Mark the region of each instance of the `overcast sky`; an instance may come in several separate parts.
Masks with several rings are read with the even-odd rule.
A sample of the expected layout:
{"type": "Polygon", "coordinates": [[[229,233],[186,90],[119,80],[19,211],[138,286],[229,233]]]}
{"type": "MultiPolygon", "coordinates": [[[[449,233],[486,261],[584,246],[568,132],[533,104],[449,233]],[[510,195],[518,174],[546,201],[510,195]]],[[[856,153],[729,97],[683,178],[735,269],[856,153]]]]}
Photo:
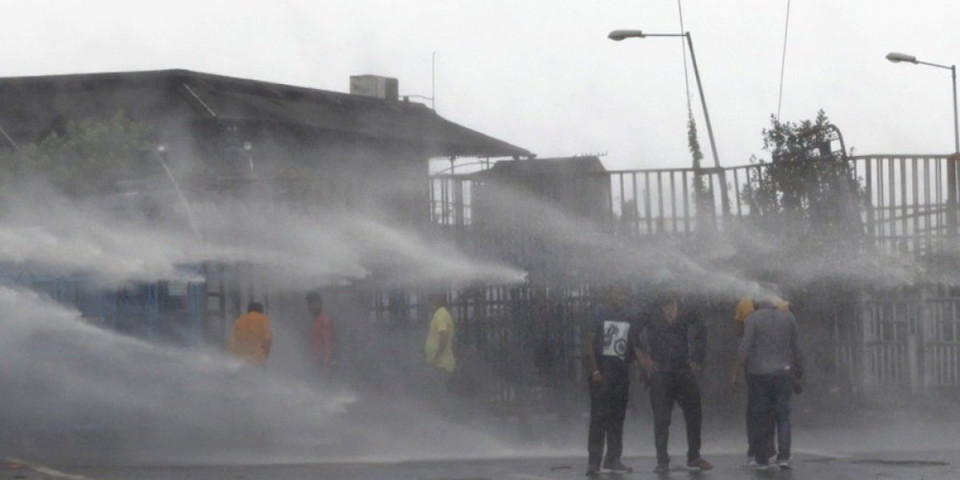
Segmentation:
{"type": "MultiPolygon", "coordinates": [[[[614,28],[640,29],[652,33],[679,33],[678,0],[337,0],[212,1],[0,0],[4,21],[0,33],[0,77],[177,68],[345,92],[352,74],[376,74],[399,78],[400,94],[434,96],[436,109],[445,118],[548,157],[601,152],[609,169],[689,166],[685,126],[687,108],[682,44],[679,38],[650,38],[612,42],[606,36],[614,28]]],[[[891,50],[915,55],[921,60],[949,65],[960,61],[960,3],[955,0],[791,0],[781,120],[806,120],[823,108],[857,153],[945,153],[954,149],[950,71],[921,65],[893,64],[883,58],[891,50]]],[[[777,111],[787,0],[683,0],[684,28],[691,32],[722,166],[746,165],[751,155],[767,156],[762,150],[761,131],[777,111]]],[[[691,91],[707,164],[713,163],[691,70],[691,91]]]]}

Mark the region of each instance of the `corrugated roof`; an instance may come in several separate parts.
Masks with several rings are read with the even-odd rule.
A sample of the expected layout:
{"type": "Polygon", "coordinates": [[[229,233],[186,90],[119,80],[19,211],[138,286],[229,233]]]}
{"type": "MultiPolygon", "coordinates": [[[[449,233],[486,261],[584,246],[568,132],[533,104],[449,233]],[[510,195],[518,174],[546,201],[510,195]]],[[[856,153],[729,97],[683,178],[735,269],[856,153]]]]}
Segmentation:
{"type": "Polygon", "coordinates": [[[33,141],[59,121],[98,115],[109,115],[122,108],[137,120],[162,118],[166,121],[193,121],[198,120],[286,125],[402,142],[422,147],[431,156],[475,156],[484,157],[531,156],[529,151],[446,120],[424,105],[203,73],[184,70],[153,71],[0,78],[0,128],[19,142],[33,141]]]}

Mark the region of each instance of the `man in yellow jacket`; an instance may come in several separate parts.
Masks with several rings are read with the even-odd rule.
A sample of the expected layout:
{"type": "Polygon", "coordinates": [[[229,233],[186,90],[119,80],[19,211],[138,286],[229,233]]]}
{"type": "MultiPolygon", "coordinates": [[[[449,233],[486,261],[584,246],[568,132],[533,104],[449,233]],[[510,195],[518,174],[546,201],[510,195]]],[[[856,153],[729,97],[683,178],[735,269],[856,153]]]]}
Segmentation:
{"type": "Polygon", "coordinates": [[[455,370],[456,362],[453,346],[455,337],[455,325],[452,317],[446,307],[446,300],[443,294],[433,296],[431,303],[435,310],[430,323],[427,337],[425,341],[425,349],[426,359],[429,364],[449,375],[455,370]]]}
{"type": "Polygon", "coordinates": [[[230,353],[251,364],[261,366],[265,365],[272,346],[272,335],[270,318],[264,314],[263,305],[257,302],[252,302],[248,305],[247,313],[237,318],[233,326],[230,338],[229,347],[230,353]]]}

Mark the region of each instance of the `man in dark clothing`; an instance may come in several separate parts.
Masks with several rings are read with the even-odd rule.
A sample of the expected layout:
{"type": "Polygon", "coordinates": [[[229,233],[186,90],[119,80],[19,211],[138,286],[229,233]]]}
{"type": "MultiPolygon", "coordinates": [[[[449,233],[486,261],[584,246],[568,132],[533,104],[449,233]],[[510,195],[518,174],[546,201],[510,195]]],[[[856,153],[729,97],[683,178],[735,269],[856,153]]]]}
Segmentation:
{"type": "Polygon", "coordinates": [[[658,294],[644,318],[641,328],[641,345],[639,355],[639,362],[649,376],[651,401],[654,418],[654,433],[657,461],[655,472],[662,473],[669,471],[668,441],[673,405],[678,404],[683,412],[687,437],[687,466],[692,469],[708,470],[714,467],[700,456],[702,413],[701,396],[697,382],[697,377],[706,352],[706,331],[695,310],[683,308],[677,294],[670,292],[658,294]]]}
{"type": "Polygon", "coordinates": [[[626,311],[624,292],[612,287],[607,293],[607,305],[597,311],[592,323],[586,328],[584,341],[585,349],[584,356],[589,377],[590,409],[590,421],[588,435],[588,467],[586,475],[591,477],[599,475],[601,469],[615,473],[630,473],[633,469],[623,465],[621,459],[623,444],[623,428],[628,400],[630,373],[629,364],[637,354],[638,339],[635,324],[626,311]],[[604,444],[607,452],[604,456],[604,444]]]}
{"type": "Polygon", "coordinates": [[[730,379],[735,391],[738,387],[740,371],[745,367],[748,390],[748,413],[747,420],[748,440],[758,466],[768,466],[770,457],[776,454],[778,465],[783,469],[789,469],[791,441],[790,402],[796,380],[800,378],[803,363],[798,338],[798,328],[796,319],[790,311],[778,309],[769,301],[758,302],[759,309],[747,316],[744,335],[739,347],[736,361],[730,379]],[[772,446],[774,431],[776,432],[779,451],[775,452],[772,446]]]}

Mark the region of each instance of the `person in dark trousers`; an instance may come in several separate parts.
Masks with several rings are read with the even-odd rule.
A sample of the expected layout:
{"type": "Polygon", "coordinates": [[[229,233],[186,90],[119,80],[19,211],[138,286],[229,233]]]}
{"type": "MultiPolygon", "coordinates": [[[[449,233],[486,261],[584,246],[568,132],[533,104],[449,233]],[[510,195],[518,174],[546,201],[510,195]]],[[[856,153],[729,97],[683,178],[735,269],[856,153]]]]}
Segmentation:
{"type": "Polygon", "coordinates": [[[652,408],[654,419],[654,435],[657,460],[656,473],[665,473],[669,471],[670,458],[668,452],[669,430],[674,403],[679,405],[684,417],[687,439],[687,468],[698,470],[708,470],[714,467],[700,455],[702,415],[701,395],[697,381],[700,369],[706,353],[706,331],[696,310],[688,309],[681,302],[677,293],[662,287],[642,320],[639,362],[648,375],[652,408]]]}
{"type": "Polygon", "coordinates": [[[765,468],[770,465],[769,460],[774,454],[781,469],[789,469],[791,442],[790,405],[791,396],[803,371],[803,360],[799,346],[797,321],[791,311],[775,308],[772,300],[757,301],[758,310],[746,317],[745,329],[731,376],[731,382],[735,392],[738,387],[741,370],[745,369],[748,392],[748,413],[747,420],[748,440],[758,466],[765,468]],[[773,450],[773,435],[776,430],[778,452],[773,450]]]}
{"type": "Polygon", "coordinates": [[[630,364],[637,354],[638,339],[635,321],[628,313],[626,307],[626,296],[622,290],[614,287],[607,290],[605,304],[596,311],[592,323],[585,328],[584,349],[585,365],[589,373],[590,417],[588,436],[588,468],[585,475],[592,477],[598,476],[602,470],[614,473],[630,473],[633,469],[622,464],[621,458],[623,447],[623,430],[629,394],[630,364]]]}
{"type": "MultiPolygon", "coordinates": [[[[755,290],[748,295],[741,298],[736,306],[733,319],[736,334],[738,338],[738,345],[744,334],[746,318],[757,309],[756,303],[753,296],[760,294],[760,290],[755,290]]],[[[746,466],[756,466],[756,454],[749,442],[749,438],[750,434],[747,430],[748,446],[746,466]]],[[[789,302],[781,300],[774,303],[775,308],[783,310],[789,310],[790,306],[789,302]]],[[[748,425],[752,408],[749,401],[756,397],[749,397],[745,415],[748,425]]],[[[764,290],[772,292],[778,291],[773,284],[767,284],[762,286],[764,290]]],[[[770,443],[769,450],[773,451],[776,448],[772,442],[774,442],[774,436],[770,436],[770,443]]]]}

